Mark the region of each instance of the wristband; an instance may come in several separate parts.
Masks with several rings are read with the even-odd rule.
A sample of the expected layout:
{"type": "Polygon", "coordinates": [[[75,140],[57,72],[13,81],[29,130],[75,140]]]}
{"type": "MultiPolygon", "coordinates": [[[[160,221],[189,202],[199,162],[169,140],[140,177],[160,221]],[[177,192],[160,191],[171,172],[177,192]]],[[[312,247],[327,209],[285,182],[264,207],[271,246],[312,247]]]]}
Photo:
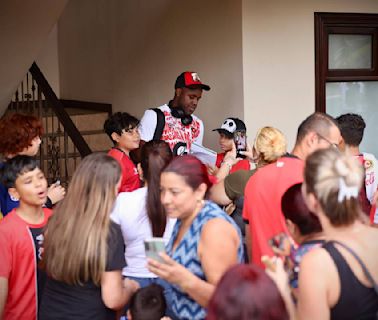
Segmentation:
{"type": "Polygon", "coordinates": [[[228,167],[229,171],[231,170],[232,166],[233,165],[228,162],[223,162],[223,164],[224,164],[228,167]]]}
{"type": "Polygon", "coordinates": [[[50,198],[48,196],[45,204],[46,209],[47,208],[52,209],[53,205],[53,204],[50,198]]]}

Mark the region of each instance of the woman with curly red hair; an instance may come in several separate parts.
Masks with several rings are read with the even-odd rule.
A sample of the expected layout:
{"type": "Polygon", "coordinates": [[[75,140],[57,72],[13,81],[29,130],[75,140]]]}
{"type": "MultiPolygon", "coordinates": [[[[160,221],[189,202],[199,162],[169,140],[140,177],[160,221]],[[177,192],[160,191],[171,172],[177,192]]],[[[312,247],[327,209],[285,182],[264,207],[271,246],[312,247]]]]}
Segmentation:
{"type": "MultiPolygon", "coordinates": [[[[11,114],[11,115],[3,117],[0,121],[0,134],[1,138],[0,143],[0,153],[3,157],[3,162],[18,155],[34,156],[38,153],[41,142],[41,137],[43,133],[43,128],[39,119],[34,116],[15,113],[11,114]]],[[[4,216],[14,208],[18,207],[19,203],[18,199],[12,197],[8,194],[8,190],[0,183],[0,198],[1,212],[4,216]]],[[[65,191],[63,187],[56,185],[51,185],[48,191],[48,200],[46,205],[50,207],[64,197],[65,191]]],[[[3,163],[0,163],[0,167],[2,167],[3,163]]]]}

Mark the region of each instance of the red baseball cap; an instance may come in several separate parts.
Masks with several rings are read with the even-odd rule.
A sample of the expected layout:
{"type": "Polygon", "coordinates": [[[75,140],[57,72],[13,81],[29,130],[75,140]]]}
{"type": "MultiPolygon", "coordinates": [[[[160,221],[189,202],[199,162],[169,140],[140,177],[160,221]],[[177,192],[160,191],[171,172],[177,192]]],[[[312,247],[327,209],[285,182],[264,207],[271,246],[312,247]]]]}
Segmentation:
{"type": "Polygon", "coordinates": [[[175,84],[175,89],[178,88],[189,87],[187,88],[195,87],[199,87],[204,90],[209,91],[210,89],[211,88],[207,85],[202,83],[198,75],[198,73],[194,72],[187,71],[182,73],[177,77],[175,84]]]}

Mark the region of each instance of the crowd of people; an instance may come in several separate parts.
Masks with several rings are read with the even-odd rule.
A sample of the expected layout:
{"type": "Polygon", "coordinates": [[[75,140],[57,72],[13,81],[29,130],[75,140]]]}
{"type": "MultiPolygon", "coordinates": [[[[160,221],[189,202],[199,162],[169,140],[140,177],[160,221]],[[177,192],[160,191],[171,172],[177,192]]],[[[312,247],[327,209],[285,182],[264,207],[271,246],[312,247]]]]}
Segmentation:
{"type": "Polygon", "coordinates": [[[0,318],[5,320],[92,319],[154,320],[167,319],[271,320],[286,319],[378,319],[378,260],[377,161],[373,155],[359,151],[366,123],[358,114],[344,114],[335,119],[324,113],[312,113],[299,125],[294,149],[289,154],[284,134],[277,128],[266,126],[257,131],[252,145],[243,143],[248,128],[240,118],[229,116],[215,130],[219,135],[220,151],[211,163],[196,157],[196,147],[201,146],[205,131],[203,122],[194,114],[203,91],[211,90],[195,72],[184,72],[176,78],[173,99],[160,107],[146,110],[141,120],[125,112],[116,112],[104,122],[104,130],[115,146],[107,153],[94,153],[85,157],[76,169],[66,189],[58,184],[48,185],[35,157],[39,149],[43,129],[40,120],[30,115],[13,114],[0,119],[0,152],[2,156],[0,192],[1,213],[4,217],[0,222],[0,318]]]}

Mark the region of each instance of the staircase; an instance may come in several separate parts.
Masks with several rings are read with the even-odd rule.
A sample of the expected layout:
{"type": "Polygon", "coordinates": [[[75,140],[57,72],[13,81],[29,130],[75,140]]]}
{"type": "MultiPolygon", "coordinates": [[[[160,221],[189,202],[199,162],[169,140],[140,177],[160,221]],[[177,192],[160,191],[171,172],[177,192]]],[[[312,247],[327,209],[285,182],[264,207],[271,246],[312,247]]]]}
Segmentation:
{"type": "MultiPolygon", "coordinates": [[[[43,135],[40,153],[40,161],[41,167],[48,179],[49,183],[60,180],[62,184],[67,185],[82,157],[72,141],[65,133],[57,117],[53,115],[42,117],[43,126],[45,130],[45,134],[43,135]]],[[[113,146],[110,140],[103,130],[103,125],[109,114],[105,112],[66,108],[66,110],[70,117],[92,152],[106,152],[113,146]]]]}
{"type": "Polygon", "coordinates": [[[76,168],[80,162],[82,157],[94,151],[101,151],[106,152],[111,148],[112,144],[109,138],[103,131],[103,124],[112,111],[111,105],[107,104],[67,100],[59,100],[48,84],[40,71],[34,63],[25,78],[20,84],[9,105],[6,113],[15,112],[30,114],[34,115],[41,119],[44,130],[39,155],[40,166],[50,184],[58,180],[64,185],[68,184],[76,168]]]}

